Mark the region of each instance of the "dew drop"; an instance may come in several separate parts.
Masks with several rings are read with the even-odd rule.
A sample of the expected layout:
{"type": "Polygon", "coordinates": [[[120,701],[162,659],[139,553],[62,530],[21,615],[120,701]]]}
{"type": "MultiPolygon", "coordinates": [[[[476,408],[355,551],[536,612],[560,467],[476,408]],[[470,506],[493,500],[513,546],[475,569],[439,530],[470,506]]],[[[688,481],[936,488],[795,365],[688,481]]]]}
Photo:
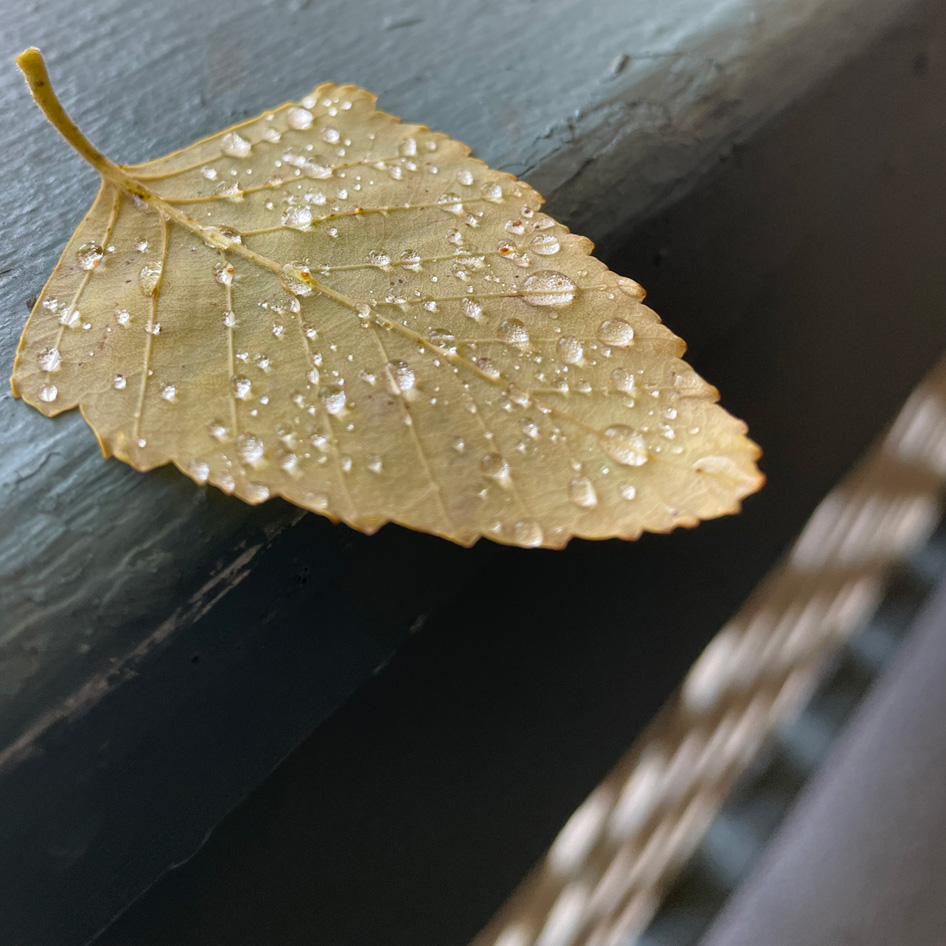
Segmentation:
{"type": "Polygon", "coordinates": [[[41,370],[49,372],[58,370],[61,366],[61,358],[60,351],[55,347],[51,347],[42,350],[38,357],[39,366],[41,370]]]}
{"type": "Polygon", "coordinates": [[[431,342],[443,350],[449,353],[454,353],[457,347],[455,334],[451,330],[444,328],[432,328],[428,334],[431,342]]]}
{"type": "Polygon", "coordinates": [[[163,386],[160,392],[161,397],[165,400],[171,402],[176,399],[176,385],[168,384],[163,386]]]}
{"type": "Polygon", "coordinates": [[[157,289],[162,273],[162,264],[159,262],[152,262],[143,266],[139,272],[138,279],[139,288],[142,294],[148,297],[153,296],[157,289]]]}
{"type": "Polygon", "coordinates": [[[334,144],[338,142],[340,138],[340,133],[335,127],[327,126],[321,130],[319,136],[321,140],[329,144],[334,144]]]}
{"type": "Polygon", "coordinates": [[[314,179],[325,179],[332,176],[333,169],[326,159],[318,155],[314,155],[304,159],[299,166],[305,176],[314,179]]]}
{"type": "Polygon", "coordinates": [[[481,189],[481,194],[484,199],[494,202],[500,202],[503,197],[502,187],[497,182],[486,182],[481,189]]]}
{"type": "Polygon", "coordinates": [[[211,181],[216,179],[218,175],[216,168],[209,166],[203,166],[200,170],[201,175],[206,179],[211,181]]]}
{"type": "Polygon", "coordinates": [[[635,281],[627,277],[617,277],[617,286],[622,292],[638,300],[643,299],[646,293],[642,286],[635,281]]]}
{"type": "Polygon", "coordinates": [[[310,269],[305,262],[294,261],[283,265],[282,270],[282,283],[288,292],[297,296],[307,296],[313,293],[313,282],[310,269]]]}
{"type": "Polygon", "coordinates": [[[391,256],[382,250],[372,250],[365,256],[365,263],[379,267],[388,267],[391,262],[391,256]]]}
{"type": "Polygon", "coordinates": [[[231,285],[234,277],[234,268],[231,264],[221,261],[214,264],[213,271],[215,280],[218,284],[225,285],[231,285]]]}
{"type": "Polygon", "coordinates": [[[42,386],[39,392],[39,396],[42,401],[49,403],[54,402],[58,396],[58,388],[53,384],[42,386]]]}
{"type": "Polygon", "coordinates": [[[569,484],[569,498],[576,505],[582,508],[592,508],[596,506],[598,502],[598,498],[594,487],[591,481],[586,477],[576,477],[571,480],[569,484]]]}
{"type": "Polygon", "coordinates": [[[498,454],[492,453],[484,456],[480,463],[480,470],[484,476],[495,481],[504,488],[508,489],[512,486],[510,466],[507,461],[498,454]]]}
{"type": "Polygon", "coordinates": [[[256,503],[266,501],[270,496],[270,492],[269,488],[262,484],[251,482],[245,484],[243,491],[245,499],[252,503],[256,503]]]}
{"type": "Polygon", "coordinates": [[[636,380],[634,374],[626,368],[616,368],[611,373],[610,378],[610,382],[613,389],[625,393],[631,393],[635,390],[636,384],[636,380]]]}
{"type": "Polygon", "coordinates": [[[619,487],[619,493],[623,499],[629,501],[634,499],[637,494],[637,490],[634,485],[627,483],[622,483],[619,487]]]}
{"type": "Polygon", "coordinates": [[[649,453],[642,435],[630,427],[623,425],[615,425],[607,429],[600,441],[602,448],[607,455],[616,462],[625,466],[641,466],[649,460],[649,453]]]}
{"type": "Polygon", "coordinates": [[[557,347],[558,356],[561,361],[567,364],[576,365],[581,363],[583,358],[583,347],[578,339],[573,336],[563,336],[558,340],[557,347]]]}
{"type": "Polygon", "coordinates": [[[517,521],[513,528],[513,536],[516,543],[524,547],[531,548],[540,547],[544,539],[544,534],[542,529],[538,522],[531,519],[517,521]]]}
{"type": "Polygon", "coordinates": [[[229,429],[219,420],[208,422],[207,426],[207,430],[210,435],[221,442],[229,438],[229,429]]]}
{"type": "Polygon", "coordinates": [[[634,337],[634,331],[631,325],[623,319],[616,318],[602,322],[598,329],[598,338],[606,344],[618,347],[627,347],[632,344],[634,337]]]}
{"type": "Polygon", "coordinates": [[[325,386],[319,391],[319,396],[327,412],[332,415],[336,415],[340,413],[345,409],[347,398],[344,390],[339,386],[334,384],[325,386]]]}
{"type": "Polygon", "coordinates": [[[524,417],[520,421],[520,428],[524,434],[534,440],[539,437],[539,428],[531,418],[524,417]]]}
{"type": "Polygon", "coordinates": [[[188,472],[194,480],[201,484],[206,483],[209,477],[210,472],[208,464],[202,460],[192,459],[188,465],[188,472]]]}
{"type": "Polygon", "coordinates": [[[369,471],[376,474],[381,472],[383,468],[383,463],[381,457],[377,456],[369,456],[366,464],[369,471]]]}
{"type": "Polygon", "coordinates": [[[312,113],[307,109],[293,105],[287,112],[287,122],[290,128],[297,130],[303,130],[307,129],[312,125],[313,119],[312,113]]]}
{"type": "Polygon", "coordinates": [[[312,384],[318,384],[320,380],[320,373],[318,368],[314,367],[308,372],[307,377],[308,381],[312,384]]]}
{"type": "Polygon", "coordinates": [[[524,390],[514,383],[510,383],[506,388],[504,392],[505,396],[512,402],[522,407],[527,407],[530,403],[530,395],[524,390]]]}
{"type": "Polygon", "coordinates": [[[571,279],[562,273],[551,271],[541,271],[532,275],[525,281],[523,301],[532,306],[540,306],[561,307],[570,303],[574,298],[577,286],[571,279]]]}
{"type": "Polygon", "coordinates": [[[415,388],[416,380],[415,373],[409,364],[404,361],[391,361],[386,365],[386,369],[391,385],[392,389],[396,394],[397,392],[406,393],[411,391],[415,388]]]}
{"type": "Polygon", "coordinates": [[[127,325],[130,320],[130,313],[124,309],[117,309],[115,313],[116,321],[121,325],[127,325]]]}
{"type": "Polygon", "coordinates": [[[240,400],[246,400],[250,398],[252,387],[252,382],[248,379],[244,377],[236,377],[232,379],[231,386],[234,397],[240,400]]]}
{"type": "Polygon", "coordinates": [[[124,390],[127,384],[127,381],[124,375],[120,374],[116,374],[113,379],[112,387],[118,390],[124,390]]]}
{"type": "Polygon", "coordinates": [[[69,327],[73,327],[79,322],[80,316],[80,311],[69,306],[67,306],[59,311],[58,320],[60,324],[69,327]]]}
{"type": "Polygon", "coordinates": [[[560,248],[560,241],[554,234],[548,233],[539,233],[534,236],[531,242],[532,251],[542,256],[553,255],[559,252],[560,248]]]}
{"type": "Polygon", "coordinates": [[[417,144],[415,139],[411,137],[408,137],[401,142],[399,146],[399,152],[402,156],[409,157],[413,156],[417,154],[417,144]]]}
{"type": "Polygon", "coordinates": [[[304,229],[310,226],[313,219],[313,215],[311,209],[306,206],[301,206],[293,205],[286,208],[282,215],[282,226],[299,229],[304,229]]]}
{"type": "Polygon", "coordinates": [[[236,327],[238,323],[235,313],[231,310],[225,310],[223,317],[223,323],[226,327],[231,328],[236,327]]]}
{"type": "Polygon", "coordinates": [[[478,321],[483,317],[483,308],[481,304],[471,298],[465,297],[461,301],[460,307],[463,314],[472,319],[478,321]]]}
{"type": "Polygon", "coordinates": [[[104,256],[104,250],[100,244],[93,242],[88,242],[81,245],[76,252],[76,260],[77,264],[82,270],[89,271],[95,268],[104,256]]]}
{"type": "Polygon", "coordinates": [[[252,146],[250,142],[238,133],[234,132],[229,132],[221,139],[221,150],[223,154],[231,157],[244,158],[248,157],[252,150],[252,146]]]}
{"type": "Polygon", "coordinates": [[[510,344],[518,346],[523,346],[528,345],[530,339],[527,328],[521,320],[515,318],[511,318],[503,321],[498,327],[497,332],[497,337],[510,344]]]}
{"type": "Polygon", "coordinates": [[[457,437],[452,440],[450,444],[452,448],[458,453],[462,453],[466,449],[466,444],[463,438],[457,437]]]}
{"type": "Polygon", "coordinates": [[[244,464],[256,464],[263,458],[264,452],[264,445],[261,439],[251,434],[241,434],[237,439],[236,449],[238,457],[244,464]]]}
{"type": "Polygon", "coordinates": [[[471,186],[474,180],[472,172],[468,169],[459,169],[456,175],[456,178],[459,183],[464,186],[471,186]]]}

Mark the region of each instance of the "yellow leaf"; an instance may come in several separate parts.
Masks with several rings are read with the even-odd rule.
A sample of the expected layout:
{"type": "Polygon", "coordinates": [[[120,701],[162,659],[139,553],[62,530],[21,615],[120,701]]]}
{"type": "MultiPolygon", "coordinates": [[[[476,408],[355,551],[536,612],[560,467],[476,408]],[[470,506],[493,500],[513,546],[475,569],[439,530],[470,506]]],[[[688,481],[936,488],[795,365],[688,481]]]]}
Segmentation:
{"type": "Polygon", "coordinates": [[[289,103],[162,158],[135,167],[114,165],[88,143],[54,97],[39,50],[29,49],[17,60],[46,116],[102,175],[102,189],[43,290],[21,339],[12,381],[14,393],[49,416],[79,406],[104,450],[143,471],[171,462],[200,484],[208,482],[253,504],[275,495],[368,532],[391,520],[469,545],[482,536],[520,546],[562,547],[572,536],[631,538],[739,510],[739,499],[761,486],[757,447],[745,437],[745,426],[716,405],[717,392],[680,359],[685,347],[642,302],[643,290],[590,256],[592,244],[539,211],[542,200],[529,186],[470,157],[466,145],[376,110],[374,96],[351,86],[322,85],[299,103],[289,103]]]}

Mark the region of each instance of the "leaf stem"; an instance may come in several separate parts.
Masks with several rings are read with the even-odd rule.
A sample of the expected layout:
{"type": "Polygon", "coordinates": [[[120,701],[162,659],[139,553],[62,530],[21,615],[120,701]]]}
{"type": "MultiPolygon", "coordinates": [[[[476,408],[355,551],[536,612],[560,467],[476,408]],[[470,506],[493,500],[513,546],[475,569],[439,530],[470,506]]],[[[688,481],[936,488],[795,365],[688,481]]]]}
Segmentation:
{"type": "Polygon", "coordinates": [[[167,219],[172,220],[220,250],[231,251],[274,273],[281,274],[282,269],[279,264],[230,239],[216,227],[204,226],[151,190],[126,170],[108,159],[89,142],[69,116],[53,91],[44,59],[38,47],[30,47],[16,57],[16,63],[23,73],[35,101],[49,121],[83,158],[97,170],[104,179],[109,181],[125,192],[141,199],[167,219]]]}
{"type": "Polygon", "coordinates": [[[43,56],[38,48],[30,47],[16,57],[16,63],[23,73],[35,101],[49,121],[78,152],[84,158],[104,176],[114,179],[118,167],[94,147],[82,133],[68,115],[53,91],[43,56]]]}

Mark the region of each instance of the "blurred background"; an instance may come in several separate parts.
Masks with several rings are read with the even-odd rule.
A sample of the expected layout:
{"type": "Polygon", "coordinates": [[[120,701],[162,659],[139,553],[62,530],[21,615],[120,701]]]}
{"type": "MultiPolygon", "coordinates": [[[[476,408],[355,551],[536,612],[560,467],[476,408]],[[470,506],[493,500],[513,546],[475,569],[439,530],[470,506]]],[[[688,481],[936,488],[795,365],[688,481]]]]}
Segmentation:
{"type": "Polygon", "coordinates": [[[0,357],[8,368],[29,307],[98,186],[33,108],[11,58],[26,45],[41,45],[67,109],[105,154],[130,163],[165,153],[330,79],[375,90],[383,108],[466,141],[488,163],[521,176],[547,196],[549,213],[597,242],[597,256],[646,287],[650,303],[690,346],[689,358],[763,447],[768,486],[738,516],[634,543],[573,543],[561,554],[480,545],[468,550],[390,526],[371,539],[274,501],[253,509],[164,469],[144,476],[102,458],[80,417],[46,419],[1,395],[0,558],[0,943],[267,943],[520,946],[942,942],[943,693],[946,539],[939,523],[946,462],[946,264],[946,9],[932,0],[674,0],[656,6],[636,0],[489,0],[459,7],[444,2],[132,3],[1,2],[0,106],[10,118],[0,172],[7,238],[0,243],[0,357]]]}

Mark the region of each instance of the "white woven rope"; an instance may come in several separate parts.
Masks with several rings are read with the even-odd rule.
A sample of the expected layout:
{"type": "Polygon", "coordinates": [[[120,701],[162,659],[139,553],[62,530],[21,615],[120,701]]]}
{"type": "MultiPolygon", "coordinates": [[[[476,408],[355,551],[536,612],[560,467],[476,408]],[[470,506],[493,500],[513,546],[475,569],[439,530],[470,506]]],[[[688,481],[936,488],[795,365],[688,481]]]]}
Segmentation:
{"type": "Polygon", "coordinates": [[[737,615],[721,629],[694,664],[680,688],[616,766],[569,819],[544,857],[472,946],[629,946],[651,920],[665,890],[702,838],[732,787],[777,725],[788,722],[804,707],[829,659],[875,613],[892,567],[926,541],[941,516],[946,480],[946,356],[912,394],[889,430],[835,489],[818,506],[788,554],[761,583],[737,615]]]}

